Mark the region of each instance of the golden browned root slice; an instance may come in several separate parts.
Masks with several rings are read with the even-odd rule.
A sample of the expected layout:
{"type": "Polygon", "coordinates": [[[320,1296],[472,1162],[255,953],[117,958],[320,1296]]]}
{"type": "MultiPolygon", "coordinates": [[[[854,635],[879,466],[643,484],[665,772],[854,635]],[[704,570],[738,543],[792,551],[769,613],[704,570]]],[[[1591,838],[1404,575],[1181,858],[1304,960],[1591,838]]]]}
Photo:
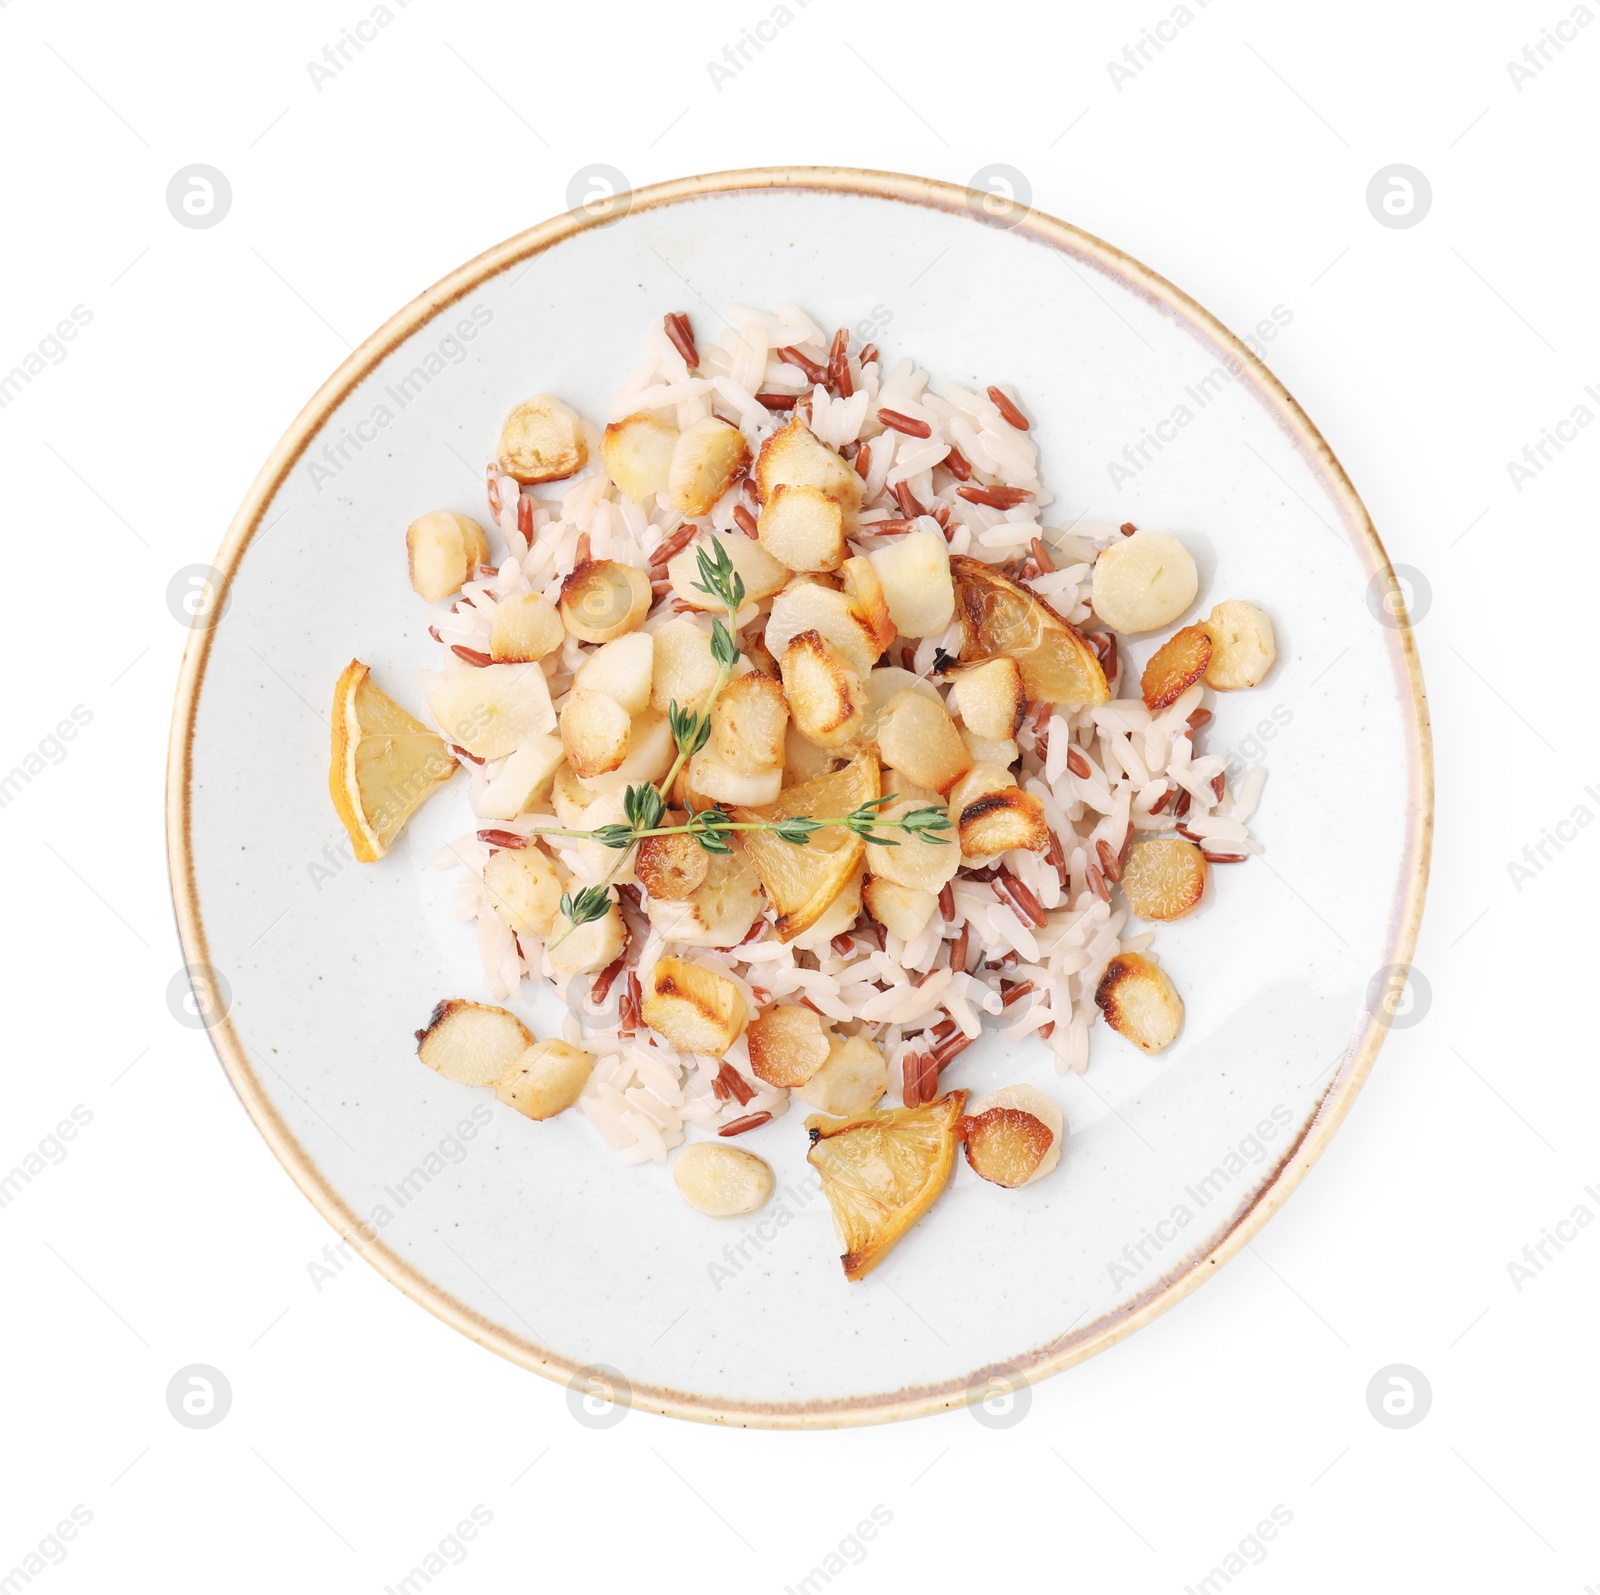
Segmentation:
{"type": "Polygon", "coordinates": [[[497,604],[492,627],[490,645],[491,658],[496,662],[525,663],[535,661],[563,645],[566,633],[556,606],[541,593],[531,591],[508,595],[497,604]]]}
{"type": "Polygon", "coordinates": [[[996,1106],[962,1121],[966,1157],[970,1166],[984,1179],[1004,1187],[1013,1188],[1026,1184],[1032,1179],[1053,1145],[1055,1138],[1049,1127],[1038,1118],[1022,1109],[996,1106]]]}
{"type": "Polygon", "coordinates": [[[843,585],[842,591],[855,617],[870,636],[876,653],[881,653],[895,638],[897,629],[891,617],[885,592],[875,567],[864,556],[855,556],[844,561],[839,572],[843,585]]]}
{"type": "MultiPolygon", "coordinates": [[[[938,903],[936,892],[919,887],[902,885],[888,879],[873,875],[865,881],[862,892],[864,907],[874,922],[903,941],[911,942],[925,930],[938,903]]],[[[880,851],[897,853],[902,849],[880,851]]]]}
{"type": "Polygon", "coordinates": [[[747,775],[782,767],[790,711],[779,682],[755,670],[729,681],[711,709],[712,725],[708,749],[721,765],[747,775]]]}
{"type": "Polygon", "coordinates": [[[498,773],[474,794],[474,806],[479,817],[486,820],[511,820],[526,812],[550,794],[558,771],[565,769],[565,755],[560,739],[545,733],[531,733],[503,762],[498,773]]]}
{"type": "Polygon", "coordinates": [[[499,463],[504,472],[523,484],[546,482],[573,475],[587,463],[587,449],[580,419],[569,406],[549,395],[540,395],[519,405],[504,420],[499,449],[499,463]]]}
{"type": "Polygon", "coordinates": [[[978,736],[993,740],[1009,740],[1015,737],[1024,720],[1027,696],[1020,666],[1008,655],[1001,654],[957,673],[952,686],[952,699],[963,724],[978,736]]]}
{"type": "Polygon", "coordinates": [[[707,748],[694,755],[685,767],[685,792],[695,794],[693,801],[696,809],[706,807],[707,803],[724,806],[765,804],[775,800],[782,788],[782,767],[748,772],[725,764],[707,748]]]}
{"type": "Polygon", "coordinates": [[[765,910],[765,900],[759,879],[747,855],[735,849],[726,854],[708,855],[706,878],[691,894],[678,900],[651,898],[646,909],[652,926],[664,940],[692,946],[725,947],[741,945],[765,910]]]}
{"type": "Polygon", "coordinates": [[[1148,1054],[1160,1051],[1176,1037],[1183,1022],[1184,1006],[1170,978],[1153,959],[1139,953],[1124,953],[1111,959],[1098,985],[1095,1000],[1111,1027],[1148,1054]]]}
{"type": "Polygon", "coordinates": [[[530,845],[522,849],[504,848],[492,853],[482,873],[485,891],[496,914],[517,934],[549,935],[562,897],[562,883],[554,862],[538,846],[530,845]]]}
{"type": "Polygon", "coordinates": [[[631,717],[619,703],[603,694],[575,687],[568,697],[560,715],[561,738],[568,763],[579,777],[596,777],[617,769],[627,757],[631,728],[631,717]]]}
{"type": "MultiPolygon", "coordinates": [[[[1021,1183],[1033,1183],[1045,1177],[1056,1167],[1060,1159],[1066,1131],[1065,1119],[1060,1107],[1054,1100],[1035,1087],[1021,1083],[999,1088],[968,1104],[967,1124],[985,1115],[992,1109],[1019,1111],[1044,1127],[1049,1133],[1050,1141],[1043,1155],[1021,1183]]],[[[975,1171],[987,1179],[992,1176],[976,1163],[972,1163],[975,1171]]],[[[1030,1138],[1037,1141],[1037,1132],[1028,1131],[1030,1138]]],[[[969,1163],[973,1157],[969,1150],[969,1163]]]]}
{"type": "Polygon", "coordinates": [[[791,571],[758,543],[740,533],[729,534],[710,532],[686,547],[668,561],[666,571],[676,599],[698,610],[721,613],[724,607],[720,598],[705,590],[699,567],[699,555],[702,548],[713,551],[720,548],[744,585],[746,602],[759,602],[781,591],[792,575],[791,571]]]}
{"type": "Polygon", "coordinates": [[[818,488],[838,501],[846,513],[852,515],[861,507],[862,481],[850,464],[815,437],[800,419],[796,418],[766,439],[756,460],[753,474],[762,504],[769,502],[779,486],[805,486],[818,488]]]}
{"type": "Polygon", "coordinates": [[[399,707],[371,681],[368,666],[353,660],[340,675],[334,692],[329,787],[335,810],[350,836],[356,859],[370,863],[382,858],[412,815],[459,768],[445,741],[399,707]]]}
{"type": "Polygon", "coordinates": [[[835,748],[853,740],[860,730],[864,719],[865,693],[861,679],[815,631],[803,631],[790,640],[780,663],[783,693],[797,730],[821,748],[835,748]]]}
{"type": "Polygon", "coordinates": [[[978,765],[951,791],[949,813],[956,826],[960,851],[966,859],[989,857],[1017,848],[1040,852],[1049,847],[1050,834],[1041,801],[1034,795],[1023,791],[1012,782],[1009,771],[995,765],[978,765]]]}
{"type": "Polygon", "coordinates": [[[745,1028],[748,1006],[742,992],[727,977],[682,959],[663,957],[645,980],[641,1013],[644,1022],[673,1047],[715,1058],[724,1053],[745,1028]]]}
{"type": "Polygon", "coordinates": [[[478,565],[489,560],[489,549],[483,528],[469,517],[450,511],[440,510],[423,515],[411,523],[407,531],[408,563],[413,589],[429,603],[437,603],[460,588],[472,575],[478,565]]]}
{"type": "Polygon", "coordinates": [[[509,756],[532,735],[554,732],[557,722],[544,673],[537,664],[503,664],[452,670],[428,696],[430,712],[449,740],[482,760],[509,756]]]}
{"type": "Polygon", "coordinates": [[[640,626],[653,602],[649,573],[642,568],[608,560],[581,562],[563,581],[559,610],[566,632],[584,642],[599,644],[610,642],[640,626]]]}
{"type": "Polygon", "coordinates": [[[418,1056],[425,1064],[453,1082],[475,1086],[495,1085],[535,1040],[516,1017],[504,1008],[457,999],[446,999],[437,1004],[426,1027],[416,1032],[418,1056]]]}
{"type": "Polygon", "coordinates": [[[915,784],[944,794],[972,769],[972,757],[943,701],[912,689],[904,689],[891,699],[877,724],[877,740],[883,762],[915,784]]]}
{"type": "Polygon", "coordinates": [[[666,491],[672,456],[678,433],[675,427],[646,413],[635,413],[605,427],[602,437],[601,452],[606,473],[628,498],[637,502],[666,491]]]}
{"type": "Polygon", "coordinates": [[[758,1079],[776,1087],[791,1088],[805,1085],[827,1060],[833,1037],[823,1018],[811,1009],[800,1005],[778,1004],[750,1021],[746,1035],[752,1071],[758,1079]]]}
{"type": "Polygon", "coordinates": [[[1152,655],[1141,675],[1141,692],[1145,706],[1153,712],[1168,706],[1204,675],[1212,654],[1212,640],[1206,629],[1200,626],[1187,626],[1178,631],[1152,655]]]}
{"type": "Polygon", "coordinates": [[[701,1141],[686,1146],[673,1161],[673,1180],[687,1204],[708,1216],[735,1217],[755,1211],[766,1203],[775,1185],[771,1167],[757,1155],[737,1147],[701,1141]]]}
{"type": "Polygon", "coordinates": [[[813,579],[789,586],[774,599],[765,633],[766,646],[780,659],[794,637],[813,630],[856,675],[865,678],[873,668],[883,649],[877,628],[880,616],[865,614],[849,595],[813,579]]]}
{"type": "Polygon", "coordinates": [[[760,545],[791,571],[824,572],[838,569],[846,555],[842,508],[838,500],[816,487],[779,484],[765,504],[758,519],[760,545]]]}
{"type": "Polygon", "coordinates": [[[686,428],[676,439],[669,466],[668,491],[671,506],[686,516],[707,515],[750,461],[750,446],[737,426],[711,415],[686,428]]]}
{"type": "Polygon", "coordinates": [[[600,646],[587,656],[574,674],[573,687],[609,696],[631,716],[636,716],[649,709],[653,674],[653,639],[647,632],[635,631],[600,646]]]}
{"type": "Polygon", "coordinates": [[[595,973],[606,968],[624,951],[627,930],[615,894],[605,917],[573,927],[565,915],[558,913],[552,922],[550,937],[544,957],[546,973],[559,982],[580,974],[595,973]]]}
{"type": "Polygon", "coordinates": [[[1182,837],[1152,839],[1134,844],[1121,878],[1122,890],[1132,912],[1141,918],[1160,921],[1177,920],[1190,912],[1202,900],[1208,875],[1208,863],[1201,848],[1182,837]]]}
{"type": "Polygon", "coordinates": [[[1120,633],[1155,630],[1176,620],[1194,599],[1199,584],[1195,561],[1181,542],[1169,533],[1141,529],[1129,536],[1116,539],[1096,557],[1091,589],[1093,611],[1104,623],[1120,633]]]}
{"type": "Polygon", "coordinates": [[[1212,640],[1212,653],[1205,672],[1206,684],[1216,690],[1229,691],[1252,687],[1260,683],[1271,668],[1276,656],[1275,637],[1271,619],[1256,606],[1240,600],[1228,600],[1217,604],[1202,624],[1212,640]]]}
{"type": "MultiPolygon", "coordinates": [[[[710,856],[693,837],[681,834],[645,838],[637,846],[633,867],[640,883],[652,899],[678,901],[689,898],[705,881],[710,856]]],[[[674,826],[686,823],[686,810],[668,810],[662,820],[662,826],[674,826]]]]}
{"type": "Polygon", "coordinates": [[[957,1127],[968,1093],[956,1090],[924,1106],[867,1112],[841,1120],[813,1114],[804,1122],[813,1142],[807,1160],[818,1170],[845,1253],[841,1260],[847,1280],[858,1281],[874,1269],[943,1191],[954,1163],[957,1127]]]}
{"type": "MultiPolygon", "coordinates": [[[[775,932],[785,943],[812,927],[852,880],[862,862],[865,841],[845,826],[832,826],[814,832],[803,845],[792,844],[767,831],[735,832],[736,842],[749,855],[776,914],[775,932]]],[[[870,751],[860,754],[844,768],[784,790],[775,803],[756,809],[736,808],[731,813],[741,822],[777,821],[798,816],[840,818],[880,795],[880,773],[876,757],[870,751]]]]}
{"type": "MultiPolygon", "coordinates": [[[[902,888],[918,889],[935,894],[954,876],[961,863],[960,849],[951,830],[933,834],[896,833],[885,829],[882,834],[897,845],[868,844],[866,855],[867,865],[873,876],[902,888]]],[[[884,806],[879,812],[884,821],[900,820],[913,810],[938,804],[936,793],[931,800],[913,796],[884,806]]]]}
{"type": "Polygon", "coordinates": [[[718,667],[712,655],[709,635],[691,620],[681,617],[667,623],[654,633],[654,655],[651,702],[656,710],[666,714],[674,701],[683,710],[700,710],[714,686],[718,675],[718,667]]]}
{"type": "Polygon", "coordinates": [[[668,717],[653,709],[647,709],[631,719],[625,758],[616,768],[602,775],[583,777],[581,784],[592,793],[601,794],[624,791],[627,786],[642,783],[655,784],[665,776],[677,755],[668,717]]]}
{"type": "Polygon", "coordinates": [[[1082,637],[1043,601],[991,567],[964,555],[950,560],[955,589],[956,611],[962,630],[961,659],[969,663],[987,659],[998,654],[1009,654],[1020,667],[1028,699],[1077,708],[1109,702],[1110,692],[1098,658],[1082,637]]]}
{"type": "Polygon", "coordinates": [[[781,679],[777,659],[766,645],[764,629],[762,634],[750,640],[742,641],[742,646],[745,656],[755,671],[775,681],[781,679]]]}
{"type": "Polygon", "coordinates": [[[894,539],[867,556],[879,576],[893,625],[902,634],[909,637],[929,637],[943,631],[952,619],[955,601],[948,546],[942,533],[930,523],[894,539]]]}
{"type": "Polygon", "coordinates": [[[495,1086],[498,1099],[533,1120],[542,1121],[563,1112],[578,1100],[595,1063],[593,1055],[560,1039],[551,1039],[536,1043],[511,1064],[495,1086]]]}
{"type": "Polygon", "coordinates": [[[861,1035],[834,1039],[823,1066],[796,1090],[796,1094],[810,1105],[826,1113],[843,1116],[866,1112],[877,1104],[886,1092],[888,1083],[888,1063],[880,1047],[861,1035]]]}

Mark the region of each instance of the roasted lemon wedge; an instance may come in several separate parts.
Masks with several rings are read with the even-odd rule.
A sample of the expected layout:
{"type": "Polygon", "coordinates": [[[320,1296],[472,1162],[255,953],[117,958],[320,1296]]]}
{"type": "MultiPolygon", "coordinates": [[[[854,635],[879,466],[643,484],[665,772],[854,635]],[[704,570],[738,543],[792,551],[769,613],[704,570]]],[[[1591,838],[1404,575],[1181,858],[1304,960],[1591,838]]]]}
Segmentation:
{"type": "Polygon", "coordinates": [[[860,1280],[880,1262],[941,1193],[952,1170],[957,1142],[955,1134],[968,1094],[958,1089],[922,1107],[871,1111],[843,1120],[813,1114],[804,1121],[813,1142],[807,1160],[818,1170],[845,1253],[841,1260],[847,1280],[860,1280]]]}
{"type": "MultiPolygon", "coordinates": [[[[804,844],[792,844],[767,831],[734,833],[748,855],[777,914],[774,928],[780,941],[787,942],[813,926],[860,869],[865,850],[864,839],[841,824],[816,830],[804,844]]],[[[733,817],[740,822],[777,821],[793,817],[840,818],[881,795],[880,769],[876,755],[869,751],[859,755],[844,768],[786,789],[773,804],[751,809],[733,808],[733,817]]]]}
{"type": "Polygon", "coordinates": [[[445,741],[399,707],[371,681],[368,666],[353,660],[338,678],[332,708],[332,753],[329,782],[334,807],[350,835],[357,860],[370,863],[380,859],[421,804],[459,768],[445,741]]]}
{"type": "Polygon", "coordinates": [[[1077,708],[1106,703],[1111,695],[1098,657],[1078,633],[1036,596],[983,562],[957,555],[950,562],[955,591],[955,607],[962,631],[961,660],[984,660],[1000,654],[1010,655],[1020,667],[1027,698],[1077,708]]]}

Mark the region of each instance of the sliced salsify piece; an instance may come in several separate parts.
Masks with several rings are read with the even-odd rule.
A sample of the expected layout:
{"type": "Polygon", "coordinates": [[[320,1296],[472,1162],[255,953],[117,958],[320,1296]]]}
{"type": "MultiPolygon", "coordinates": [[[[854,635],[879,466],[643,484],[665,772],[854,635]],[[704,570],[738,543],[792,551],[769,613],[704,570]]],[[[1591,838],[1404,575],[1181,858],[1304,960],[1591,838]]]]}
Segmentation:
{"type": "Polygon", "coordinates": [[[1131,912],[1143,919],[1161,921],[1175,920],[1187,914],[1202,901],[1208,874],[1208,863],[1201,849],[1183,837],[1144,840],[1132,846],[1120,883],[1131,912]]]}

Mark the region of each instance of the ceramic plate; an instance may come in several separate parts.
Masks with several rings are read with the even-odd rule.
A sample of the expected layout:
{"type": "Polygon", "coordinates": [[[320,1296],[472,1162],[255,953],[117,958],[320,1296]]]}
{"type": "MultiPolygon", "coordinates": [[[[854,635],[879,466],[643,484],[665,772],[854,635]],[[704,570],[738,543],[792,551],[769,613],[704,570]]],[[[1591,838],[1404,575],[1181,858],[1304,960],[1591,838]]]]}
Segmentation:
{"type": "MultiPolygon", "coordinates": [[[[175,904],[188,960],[215,993],[212,1037],[243,1102],[294,1179],[362,1256],[421,1304],[507,1358],[564,1382],[598,1376],[638,1407],[735,1425],[830,1425],[912,1416],[987,1395],[997,1379],[1037,1379],[1110,1345],[1174,1303],[1256,1233],[1307,1171],[1348,1109],[1384,1037],[1386,971],[1409,960],[1422,906],[1431,816],[1430,749],[1417,655],[1383,550],[1350,483],[1315,429],[1258,358],[1275,326],[1250,328],[1253,349],[1147,268],[1066,224],[946,184],[885,174],[806,168],[679,180],[634,194],[603,217],[561,215],[464,266],[379,330],[330,379],[274,450],[217,558],[227,602],[190,636],[176,708],[168,789],[175,904]],[[1058,1078],[1039,1047],[984,1038],[948,1082],[981,1090],[1022,1078],[1057,1096],[1071,1129],[1059,1171],[1021,1193],[986,1185],[963,1168],[931,1212],[866,1283],[845,1283],[826,1202],[807,1181],[799,1114],[766,1125],[746,1142],[775,1164],[779,1193],[760,1215],[716,1222],[687,1209],[663,1167],[624,1168],[577,1112],[538,1126],[419,1065],[411,1035],[442,995],[483,995],[474,936],[451,913],[449,879],[428,864],[437,843],[470,827],[462,781],[433,803],[380,865],[348,864],[326,788],[331,687],[354,656],[416,709],[411,673],[433,656],[403,557],[403,529],[420,511],[447,506],[484,519],[481,473],[508,407],[535,391],[554,391],[593,417],[636,364],[645,327],[672,309],[711,325],[727,300],[769,307],[788,298],[960,383],[1014,382],[1033,414],[1056,524],[1081,515],[1174,530],[1197,553],[1200,615],[1222,597],[1247,596],[1275,617],[1280,658],[1262,687],[1217,697],[1207,747],[1270,770],[1254,828],[1265,854],[1225,872],[1203,912],[1160,931],[1157,949],[1188,1003],[1182,1038],[1152,1059],[1097,1025],[1088,1074],[1058,1078]]],[[[530,1003],[523,1014],[548,1035],[559,1011],[530,1003]]]]}

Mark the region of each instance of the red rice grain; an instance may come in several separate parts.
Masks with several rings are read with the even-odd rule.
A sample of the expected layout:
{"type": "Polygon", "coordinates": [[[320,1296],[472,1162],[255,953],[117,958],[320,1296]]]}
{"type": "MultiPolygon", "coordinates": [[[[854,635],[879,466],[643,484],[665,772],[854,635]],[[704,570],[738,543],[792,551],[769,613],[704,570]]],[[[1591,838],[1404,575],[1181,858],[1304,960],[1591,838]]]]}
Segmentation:
{"type": "Polygon", "coordinates": [[[1002,510],[1013,508],[1032,499],[1034,495],[1031,491],[1009,486],[989,486],[966,484],[957,489],[958,495],[967,501],[1002,510]]]}
{"type": "Polygon", "coordinates": [[[625,968],[625,951],[602,971],[591,988],[590,999],[593,1004],[600,1004],[606,1000],[615,981],[625,968]]]}
{"type": "Polygon", "coordinates": [[[1003,873],[991,883],[992,889],[1000,900],[1015,911],[1019,918],[1034,928],[1044,928],[1048,922],[1047,917],[1034,894],[1019,880],[1008,873],[1003,873]]]}
{"type": "Polygon", "coordinates": [[[828,365],[829,385],[833,387],[840,398],[848,399],[853,396],[854,390],[848,362],[848,329],[840,327],[835,334],[830,349],[828,365]]]}
{"type": "Polygon", "coordinates": [[[922,505],[916,500],[907,482],[903,480],[893,487],[892,491],[904,516],[909,519],[914,519],[926,513],[922,505]]]}
{"type": "Polygon", "coordinates": [[[932,430],[930,425],[926,422],[891,409],[881,408],[877,411],[877,418],[885,427],[901,433],[921,439],[930,438],[932,430]]]}
{"type": "Polygon", "coordinates": [[[479,841],[490,847],[511,850],[523,850],[528,844],[528,839],[517,833],[501,829],[480,829],[476,834],[479,841]]]}
{"type": "Polygon", "coordinates": [[[747,1105],[754,1095],[755,1091],[732,1064],[725,1062],[720,1065],[716,1079],[741,1106],[747,1105]]]}
{"type": "Polygon", "coordinates": [[[1100,869],[1105,881],[1115,884],[1121,880],[1122,866],[1117,855],[1111,848],[1108,842],[1100,838],[1095,845],[1100,864],[1100,869]]]}
{"type": "Polygon", "coordinates": [[[970,927],[965,924],[951,944],[950,961],[950,968],[959,973],[966,973],[970,938],[970,927]]]}
{"type": "Polygon", "coordinates": [[[664,331],[682,357],[691,372],[698,368],[700,362],[688,316],[683,313],[670,313],[664,317],[664,331]]]}
{"type": "Polygon", "coordinates": [[[999,387],[991,385],[986,390],[988,396],[1000,412],[1003,419],[1016,430],[1030,431],[1030,423],[1009,397],[999,387]]]}
{"type": "Polygon", "coordinates": [[[772,1114],[766,1110],[736,1120],[722,1127],[718,1132],[719,1136],[726,1137],[736,1136],[763,1125],[772,1119],[772,1114]]]}
{"type": "Polygon", "coordinates": [[[776,350],[777,357],[782,361],[801,369],[812,384],[826,384],[829,378],[829,373],[826,367],[816,362],[793,346],[785,346],[776,350]]]}

